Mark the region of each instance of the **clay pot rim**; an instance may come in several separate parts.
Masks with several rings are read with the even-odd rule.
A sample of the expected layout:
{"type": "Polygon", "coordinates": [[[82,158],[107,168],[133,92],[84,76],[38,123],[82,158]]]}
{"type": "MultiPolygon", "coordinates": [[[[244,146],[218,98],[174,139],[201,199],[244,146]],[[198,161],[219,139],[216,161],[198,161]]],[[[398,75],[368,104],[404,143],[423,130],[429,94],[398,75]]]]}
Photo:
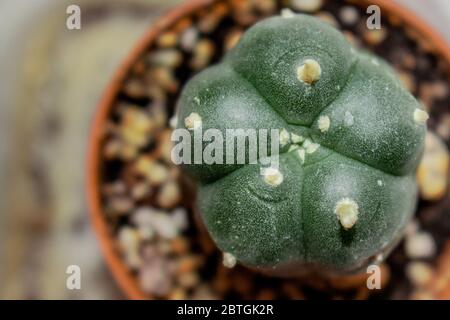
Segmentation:
{"type": "MultiPolygon", "coordinates": [[[[101,251],[116,282],[129,299],[151,299],[152,297],[144,293],[138,286],[137,282],[131,272],[123,262],[116,248],[116,244],[111,236],[109,227],[102,212],[100,188],[100,152],[104,129],[103,125],[107,119],[122,84],[134,63],[144,54],[161,32],[181,18],[194,12],[200,8],[212,4],[218,0],[191,0],[174,8],[157,20],[148,30],[118,68],[105,90],[95,112],[89,135],[86,162],[86,191],[87,201],[91,222],[99,242],[101,251]]],[[[358,7],[373,4],[378,5],[382,11],[387,11],[404,23],[403,28],[412,28],[422,37],[433,44],[436,56],[441,56],[450,66],[450,48],[441,35],[410,10],[390,0],[365,0],[361,2],[351,2],[358,7]]]]}

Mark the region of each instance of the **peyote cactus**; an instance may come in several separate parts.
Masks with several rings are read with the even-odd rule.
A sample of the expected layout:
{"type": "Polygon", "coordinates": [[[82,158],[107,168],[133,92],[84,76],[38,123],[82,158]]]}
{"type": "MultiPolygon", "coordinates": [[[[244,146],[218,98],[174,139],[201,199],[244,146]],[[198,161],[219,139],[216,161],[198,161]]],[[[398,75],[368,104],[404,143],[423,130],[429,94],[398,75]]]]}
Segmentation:
{"type": "Polygon", "coordinates": [[[205,70],[190,80],[184,89],[178,105],[178,128],[187,128],[192,135],[197,130],[218,129],[226,137],[226,129],[279,129],[279,167],[264,167],[260,164],[242,164],[194,163],[185,165],[186,170],[198,181],[198,206],[206,227],[219,248],[226,253],[225,263],[231,266],[236,260],[244,265],[283,274],[293,271],[323,270],[335,272],[350,272],[387,253],[398,241],[415,208],[416,200],[415,170],[422,155],[427,116],[413,96],[403,88],[388,65],[371,55],[356,51],[336,29],[308,15],[287,15],[267,19],[251,27],[243,36],[237,46],[226,55],[221,63],[205,70]]]}

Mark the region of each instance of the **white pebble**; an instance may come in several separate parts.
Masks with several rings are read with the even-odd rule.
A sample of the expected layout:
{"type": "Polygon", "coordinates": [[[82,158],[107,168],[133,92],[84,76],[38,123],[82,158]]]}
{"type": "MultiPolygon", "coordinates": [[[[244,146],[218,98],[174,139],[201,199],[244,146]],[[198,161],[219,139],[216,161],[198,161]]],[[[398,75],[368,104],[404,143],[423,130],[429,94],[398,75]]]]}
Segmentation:
{"type": "Polygon", "coordinates": [[[233,268],[236,264],[237,261],[236,260],[235,256],[230,253],[226,252],[224,252],[223,255],[223,265],[228,268],[233,268]]]}
{"type": "Polygon", "coordinates": [[[406,227],[405,231],[405,235],[408,236],[414,235],[414,234],[418,232],[419,228],[420,228],[419,223],[417,220],[418,219],[412,219],[408,224],[406,227]]]}
{"type": "Polygon", "coordinates": [[[149,241],[148,240],[154,239],[155,233],[154,229],[150,226],[142,226],[138,227],[138,233],[141,239],[149,241]]]}
{"type": "Polygon", "coordinates": [[[323,0],[291,0],[290,3],[293,8],[297,10],[299,10],[310,13],[318,11],[323,5],[323,0]]]}
{"type": "Polygon", "coordinates": [[[132,251],[136,249],[137,249],[139,242],[139,237],[137,231],[133,228],[127,226],[120,229],[118,237],[121,247],[126,251],[132,251]]]}
{"type": "Polygon", "coordinates": [[[339,15],[340,19],[347,25],[351,25],[355,24],[358,20],[359,19],[359,15],[357,9],[351,6],[345,6],[340,10],[339,15]]]}
{"type": "Polygon", "coordinates": [[[197,42],[198,38],[198,30],[192,27],[187,29],[183,32],[183,33],[181,37],[180,44],[182,48],[183,49],[189,52],[193,50],[197,42]]]}
{"type": "Polygon", "coordinates": [[[413,258],[429,258],[434,256],[436,252],[436,246],[433,237],[429,233],[421,231],[423,232],[418,232],[414,234],[407,236],[405,242],[405,251],[408,257],[413,258]]]}
{"type": "Polygon", "coordinates": [[[132,221],[140,228],[147,228],[151,227],[154,232],[160,236],[167,239],[171,239],[178,235],[180,230],[180,223],[173,222],[176,218],[168,213],[164,211],[155,209],[150,207],[141,207],[135,211],[132,217],[132,221]]]}
{"type": "Polygon", "coordinates": [[[173,211],[171,214],[173,222],[179,230],[184,230],[188,228],[189,224],[187,213],[186,209],[182,208],[178,208],[174,210],[173,211]]]}
{"type": "Polygon", "coordinates": [[[430,266],[429,264],[422,262],[415,261],[410,263],[406,266],[406,272],[405,272],[409,280],[416,286],[423,286],[429,283],[433,276],[433,270],[430,266]]]}

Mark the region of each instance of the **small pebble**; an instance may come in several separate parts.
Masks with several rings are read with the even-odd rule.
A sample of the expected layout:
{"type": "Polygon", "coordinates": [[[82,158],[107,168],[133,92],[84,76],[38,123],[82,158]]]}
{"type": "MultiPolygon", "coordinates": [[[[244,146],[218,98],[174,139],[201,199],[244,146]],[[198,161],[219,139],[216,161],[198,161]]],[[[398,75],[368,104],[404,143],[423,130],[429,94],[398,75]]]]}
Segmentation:
{"type": "Polygon", "coordinates": [[[143,176],[147,179],[149,183],[156,186],[161,184],[169,177],[169,172],[168,168],[164,165],[158,162],[147,156],[140,156],[135,163],[135,169],[137,173],[143,176]]]}
{"type": "Polygon", "coordinates": [[[412,259],[426,258],[430,258],[434,256],[436,252],[436,246],[433,237],[427,232],[420,231],[412,235],[406,237],[405,242],[405,251],[408,257],[412,259]]]}
{"type": "Polygon", "coordinates": [[[176,129],[176,128],[178,124],[178,117],[176,114],[172,116],[169,121],[169,124],[172,129],[176,129]]]}
{"type": "Polygon", "coordinates": [[[271,14],[275,12],[277,8],[277,4],[275,0],[253,0],[254,5],[256,10],[257,10],[265,15],[271,14]]]}
{"type": "Polygon", "coordinates": [[[124,93],[129,96],[134,98],[138,98],[145,97],[147,93],[145,86],[145,85],[141,80],[134,78],[132,78],[127,80],[123,88],[124,93]]]}
{"type": "Polygon", "coordinates": [[[450,138],[450,114],[445,114],[447,115],[443,115],[439,120],[439,123],[436,130],[440,137],[444,139],[445,140],[449,140],[450,138]]]}
{"type": "Polygon", "coordinates": [[[187,213],[186,209],[182,207],[172,210],[171,215],[173,223],[178,229],[182,231],[186,230],[189,226],[188,214],[187,213]]]}
{"type": "MultiPolygon", "coordinates": [[[[150,80],[147,84],[147,93],[149,97],[155,101],[166,102],[167,98],[168,92],[163,89],[160,85],[152,80],[150,80]]],[[[148,72],[145,76],[151,76],[148,72]]]]}
{"type": "Polygon", "coordinates": [[[448,177],[450,162],[449,150],[443,141],[441,141],[439,137],[432,132],[428,131],[426,135],[425,144],[425,152],[417,171],[417,180],[421,197],[426,200],[431,201],[436,201],[444,197],[448,188],[448,177]]]}
{"type": "Polygon", "coordinates": [[[128,107],[124,109],[123,108],[121,124],[119,128],[119,133],[122,139],[127,143],[133,146],[138,147],[143,147],[149,140],[149,134],[154,128],[154,122],[146,112],[141,110],[134,107],[128,107]]]}
{"type": "Polygon", "coordinates": [[[132,215],[131,220],[135,225],[140,226],[152,226],[152,214],[157,210],[147,206],[143,207],[140,207],[135,210],[132,215]]]}
{"type": "Polygon", "coordinates": [[[295,17],[296,13],[294,12],[289,8],[283,8],[280,13],[281,17],[284,18],[291,18],[295,17]]]}
{"type": "Polygon", "coordinates": [[[123,254],[128,265],[132,268],[138,268],[141,264],[141,259],[139,253],[139,248],[140,240],[139,235],[136,229],[126,226],[120,229],[118,236],[118,241],[123,254]]]}
{"type": "Polygon", "coordinates": [[[400,57],[402,65],[406,68],[410,70],[413,70],[416,66],[416,59],[413,54],[410,54],[412,53],[405,51],[407,52],[402,52],[401,57],[400,57]]]}
{"type": "Polygon", "coordinates": [[[168,296],[168,300],[186,300],[187,298],[187,294],[185,289],[181,288],[174,288],[168,296]]]}
{"type": "Polygon", "coordinates": [[[228,268],[233,268],[236,264],[237,263],[236,259],[231,253],[225,252],[223,254],[223,265],[228,268]]]}
{"type": "Polygon", "coordinates": [[[216,300],[220,298],[213,292],[209,286],[205,284],[201,284],[201,285],[197,287],[194,291],[192,295],[192,299],[197,300],[216,300]]]}
{"type": "Polygon", "coordinates": [[[179,203],[181,199],[181,191],[179,185],[174,181],[168,181],[162,186],[157,195],[157,203],[160,207],[165,208],[172,208],[179,204],[179,203]]]}
{"type": "Polygon", "coordinates": [[[195,47],[198,40],[199,34],[197,29],[193,27],[186,29],[183,33],[181,37],[181,44],[180,44],[182,49],[188,52],[192,52],[195,47]]]}
{"type": "Polygon", "coordinates": [[[178,277],[178,284],[182,287],[186,289],[190,289],[196,286],[200,281],[198,273],[194,272],[190,272],[188,273],[181,273],[178,277]]]}
{"type": "MultiPolygon", "coordinates": [[[[171,238],[163,238],[156,241],[156,247],[159,253],[160,253],[165,256],[172,254],[172,248],[169,241],[167,241],[173,239],[171,238]]],[[[172,271],[176,269],[173,262],[172,260],[169,266],[172,271]]]]}
{"type": "Polygon", "coordinates": [[[211,60],[215,50],[214,44],[208,39],[201,39],[201,40],[197,42],[196,47],[195,45],[193,56],[190,63],[191,68],[195,70],[198,70],[203,68],[206,67],[211,60]]]}
{"type": "Polygon", "coordinates": [[[376,29],[370,30],[365,28],[365,25],[364,27],[363,38],[368,45],[375,46],[380,44],[386,39],[387,35],[387,32],[385,26],[380,29],[376,29]]]}
{"type": "Polygon", "coordinates": [[[179,81],[175,76],[172,69],[165,66],[156,66],[150,71],[149,75],[150,81],[152,81],[160,86],[168,92],[171,93],[176,93],[179,87],[179,81]]]}
{"type": "Polygon", "coordinates": [[[182,54],[177,50],[175,49],[164,49],[153,52],[148,59],[151,64],[157,66],[161,66],[170,68],[174,68],[178,67],[181,63],[183,58],[182,54]]]}
{"type": "Polygon", "coordinates": [[[131,161],[137,157],[138,153],[138,147],[135,146],[130,144],[123,144],[120,150],[119,155],[120,159],[126,161],[131,161]]]}
{"type": "Polygon", "coordinates": [[[179,231],[179,227],[174,223],[171,215],[163,211],[149,207],[141,207],[134,212],[132,216],[133,223],[140,227],[151,227],[157,234],[166,239],[171,239],[178,235],[179,231]]]}
{"type": "Polygon", "coordinates": [[[125,141],[128,145],[130,145],[133,147],[140,148],[144,146],[148,143],[149,139],[149,135],[145,132],[136,130],[135,128],[128,126],[126,127],[121,127],[119,133],[120,131],[120,136],[124,142],[125,141]]]}
{"type": "Polygon", "coordinates": [[[424,82],[420,84],[419,95],[422,100],[428,105],[432,105],[438,100],[445,98],[448,94],[448,85],[441,81],[437,81],[439,82],[424,82]]]}
{"type": "Polygon", "coordinates": [[[414,117],[414,122],[418,124],[419,125],[425,125],[430,117],[426,111],[418,108],[417,107],[415,111],[414,109],[413,119],[414,117]]]}
{"type": "Polygon", "coordinates": [[[161,212],[153,212],[152,215],[152,225],[156,232],[158,234],[162,237],[166,239],[172,239],[179,235],[179,230],[175,224],[173,222],[169,214],[161,212]]]}
{"type": "Polygon", "coordinates": [[[103,187],[103,194],[107,196],[124,195],[127,190],[127,188],[124,182],[119,180],[113,183],[107,184],[103,187]]]}
{"type": "Polygon", "coordinates": [[[154,239],[155,233],[154,229],[150,226],[141,226],[137,228],[138,234],[140,238],[141,239],[147,241],[154,239]]]}
{"type": "Polygon", "coordinates": [[[145,263],[140,270],[138,277],[139,285],[142,290],[146,293],[160,298],[169,294],[173,288],[172,277],[167,266],[167,263],[160,257],[158,257],[149,262],[145,263]]]}
{"type": "Polygon", "coordinates": [[[123,147],[123,143],[120,139],[112,138],[110,140],[106,141],[106,142],[103,148],[103,156],[107,159],[113,159],[119,157],[121,153],[121,151],[123,147]]]}
{"type": "Polygon", "coordinates": [[[150,186],[147,182],[143,181],[145,182],[139,182],[133,185],[131,191],[131,195],[133,199],[137,200],[141,200],[146,197],[151,195],[152,191],[151,187],[150,186]]]}
{"type": "Polygon", "coordinates": [[[231,12],[233,13],[233,17],[237,24],[239,24],[242,26],[248,26],[256,22],[257,18],[253,11],[253,5],[251,1],[231,1],[232,5],[232,9],[231,12]]]}
{"type": "Polygon", "coordinates": [[[427,285],[433,277],[434,273],[433,270],[429,264],[423,262],[413,261],[415,262],[411,262],[406,266],[406,270],[405,272],[408,278],[414,285],[419,287],[427,285]]]}
{"type": "Polygon", "coordinates": [[[323,5],[323,0],[290,0],[290,5],[291,5],[293,9],[309,13],[312,13],[318,11],[323,5]]]}
{"type": "Polygon", "coordinates": [[[106,205],[109,212],[110,210],[113,215],[123,215],[131,211],[134,207],[134,202],[128,197],[124,195],[118,195],[120,196],[109,197],[106,205]]]}
{"type": "Polygon", "coordinates": [[[162,131],[166,130],[167,127],[168,117],[165,103],[164,103],[156,101],[151,104],[148,106],[150,116],[151,116],[154,122],[155,128],[162,131]]]}
{"type": "Polygon", "coordinates": [[[170,47],[174,47],[177,43],[178,39],[178,34],[172,31],[168,31],[159,36],[157,40],[157,44],[161,47],[166,48],[170,47]]]}
{"type": "Polygon", "coordinates": [[[344,25],[349,26],[355,25],[358,21],[360,16],[358,11],[355,7],[351,6],[345,6],[340,9],[339,13],[339,17],[344,25]]]}
{"type": "Polygon", "coordinates": [[[152,118],[150,118],[149,114],[142,110],[134,107],[126,107],[121,114],[122,116],[122,120],[121,122],[122,126],[128,127],[134,130],[142,132],[147,132],[151,131],[154,127],[154,123],[152,118]]]}
{"type": "Polygon", "coordinates": [[[414,219],[411,220],[406,227],[405,231],[405,235],[408,236],[409,236],[413,235],[419,231],[420,227],[418,220],[414,218],[414,219]]]}

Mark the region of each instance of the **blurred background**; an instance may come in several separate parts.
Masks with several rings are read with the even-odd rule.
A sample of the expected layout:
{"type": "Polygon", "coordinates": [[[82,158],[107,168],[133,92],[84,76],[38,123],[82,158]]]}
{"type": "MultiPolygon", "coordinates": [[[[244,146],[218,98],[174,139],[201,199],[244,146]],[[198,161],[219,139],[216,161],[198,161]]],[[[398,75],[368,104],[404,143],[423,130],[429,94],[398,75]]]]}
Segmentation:
{"type": "MultiPolygon", "coordinates": [[[[44,0],[0,0],[0,236],[0,299],[119,299],[124,297],[115,284],[104,264],[95,236],[90,226],[85,200],[84,177],[86,143],[91,119],[100,96],[113,72],[150,24],[166,10],[178,4],[181,0],[96,0],[74,1],[44,0]],[[66,267],[72,264],[80,265],[82,272],[82,290],[66,290],[66,267]],[[80,5],[82,12],[82,30],[67,30],[66,25],[66,7],[71,4],[80,5]]],[[[414,11],[443,34],[450,44],[450,0],[396,0],[414,11]]]]}

